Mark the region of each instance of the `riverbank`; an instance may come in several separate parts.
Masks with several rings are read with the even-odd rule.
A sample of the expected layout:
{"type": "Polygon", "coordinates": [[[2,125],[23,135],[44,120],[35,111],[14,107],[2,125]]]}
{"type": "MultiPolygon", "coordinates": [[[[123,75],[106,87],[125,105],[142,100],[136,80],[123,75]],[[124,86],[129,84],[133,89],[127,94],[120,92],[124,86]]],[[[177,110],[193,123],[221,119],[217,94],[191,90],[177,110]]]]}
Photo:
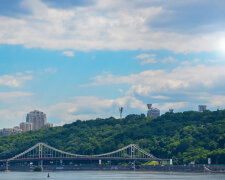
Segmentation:
{"type": "MultiPolygon", "coordinates": [[[[87,170],[102,171],[149,171],[173,172],[200,172],[225,173],[225,166],[212,165],[208,166],[200,165],[150,165],[140,165],[132,166],[112,165],[67,165],[61,166],[55,165],[47,166],[43,165],[43,171],[83,171],[87,170]]],[[[22,171],[20,172],[27,171],[33,171],[35,167],[31,166],[9,166],[8,169],[10,171],[22,171]]],[[[0,171],[4,171],[5,169],[4,167],[0,167],[0,171]]]]}

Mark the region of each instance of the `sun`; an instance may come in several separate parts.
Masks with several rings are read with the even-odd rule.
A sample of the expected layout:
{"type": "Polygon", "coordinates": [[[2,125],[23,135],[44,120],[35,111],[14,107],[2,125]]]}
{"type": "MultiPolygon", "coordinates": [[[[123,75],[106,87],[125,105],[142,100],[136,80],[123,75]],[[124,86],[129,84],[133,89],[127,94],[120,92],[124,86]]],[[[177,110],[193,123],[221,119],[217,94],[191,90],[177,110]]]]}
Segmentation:
{"type": "Polygon", "coordinates": [[[221,39],[218,44],[218,46],[219,50],[225,53],[225,39],[221,39]]]}

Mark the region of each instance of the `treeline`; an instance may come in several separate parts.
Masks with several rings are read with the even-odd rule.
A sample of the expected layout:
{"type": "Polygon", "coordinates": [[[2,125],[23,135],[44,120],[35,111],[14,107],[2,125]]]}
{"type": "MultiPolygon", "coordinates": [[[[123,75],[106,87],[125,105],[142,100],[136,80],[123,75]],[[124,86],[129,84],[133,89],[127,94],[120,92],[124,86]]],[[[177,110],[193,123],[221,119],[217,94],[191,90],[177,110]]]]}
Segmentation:
{"type": "Polygon", "coordinates": [[[39,142],[43,142],[49,145],[68,152],[79,154],[97,154],[109,152],[117,149],[132,143],[137,145],[146,151],[160,158],[173,158],[174,162],[178,164],[190,163],[192,161],[202,164],[207,163],[207,158],[210,157],[213,164],[225,164],[225,110],[218,110],[213,112],[209,111],[199,112],[191,111],[180,113],[167,113],[156,119],[147,118],[145,115],[129,115],[123,119],[116,119],[112,117],[105,119],[100,119],[84,121],[79,120],[71,124],[63,125],[65,126],[38,130],[40,131],[23,133],[23,134],[0,137],[0,159],[11,157],[29,148],[39,142]]]}

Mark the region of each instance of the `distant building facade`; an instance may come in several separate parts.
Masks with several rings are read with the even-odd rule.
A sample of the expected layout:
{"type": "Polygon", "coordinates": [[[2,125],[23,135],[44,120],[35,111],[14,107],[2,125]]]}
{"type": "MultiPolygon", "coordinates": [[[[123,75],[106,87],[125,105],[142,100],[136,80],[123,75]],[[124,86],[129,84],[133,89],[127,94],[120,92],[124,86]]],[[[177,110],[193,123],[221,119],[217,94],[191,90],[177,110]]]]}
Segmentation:
{"type": "Polygon", "coordinates": [[[22,130],[17,126],[13,128],[13,130],[12,134],[15,134],[22,133],[22,130]]]}
{"type": "Polygon", "coordinates": [[[46,122],[48,123],[45,124],[45,128],[48,128],[53,127],[53,123],[46,122]]]}
{"type": "Polygon", "coordinates": [[[38,130],[45,127],[45,125],[47,122],[46,114],[43,113],[43,112],[36,110],[33,111],[27,114],[26,121],[27,123],[31,123],[32,125],[32,130],[38,130]]]}
{"type": "Polygon", "coordinates": [[[152,104],[147,104],[148,109],[147,116],[148,117],[156,118],[160,116],[160,110],[156,108],[154,108],[153,109],[152,104]]]}
{"type": "Polygon", "coordinates": [[[9,135],[14,134],[22,133],[22,130],[20,128],[16,127],[12,128],[6,128],[0,129],[0,136],[5,136],[9,135]]]}
{"type": "Polygon", "coordinates": [[[207,107],[206,105],[199,105],[198,107],[198,111],[201,112],[205,111],[207,107]]]}
{"type": "Polygon", "coordinates": [[[32,123],[25,122],[21,122],[23,123],[20,123],[20,129],[24,132],[31,131],[32,129],[32,123]]]}

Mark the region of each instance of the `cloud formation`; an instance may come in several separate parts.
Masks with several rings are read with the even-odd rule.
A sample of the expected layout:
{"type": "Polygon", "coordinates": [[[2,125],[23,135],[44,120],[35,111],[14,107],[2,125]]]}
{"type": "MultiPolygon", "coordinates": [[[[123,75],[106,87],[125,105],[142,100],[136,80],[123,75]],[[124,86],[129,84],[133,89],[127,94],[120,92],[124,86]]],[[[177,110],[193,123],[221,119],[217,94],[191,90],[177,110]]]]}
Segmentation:
{"type": "Polygon", "coordinates": [[[112,99],[108,99],[102,98],[95,96],[80,96],[76,97],[73,97],[69,100],[65,102],[60,102],[50,107],[49,108],[48,112],[50,116],[54,117],[54,119],[60,119],[60,120],[64,119],[64,121],[69,123],[78,119],[84,120],[91,119],[100,118],[104,118],[109,117],[113,115],[118,114],[118,107],[122,106],[128,108],[135,109],[141,111],[145,111],[146,109],[146,105],[141,101],[131,96],[127,96],[120,98],[112,99]]]}
{"type": "Polygon", "coordinates": [[[49,73],[56,73],[57,71],[57,69],[56,68],[48,67],[50,68],[46,68],[44,71],[44,72],[49,73]]]}
{"type": "Polygon", "coordinates": [[[0,76],[0,86],[7,86],[13,88],[15,88],[22,87],[26,81],[31,80],[34,78],[30,75],[24,75],[21,73],[20,73],[16,75],[4,75],[0,76]]]}
{"type": "Polygon", "coordinates": [[[193,66],[177,67],[171,71],[163,70],[149,70],[141,72],[137,74],[132,74],[125,76],[118,76],[111,74],[106,74],[97,76],[93,78],[94,82],[88,86],[97,86],[113,84],[126,84],[131,85],[130,93],[133,92],[144,95],[147,95],[152,92],[167,92],[171,90],[180,90],[202,88],[211,88],[215,86],[220,84],[224,81],[225,77],[225,70],[224,72],[225,66],[216,66],[196,65],[198,66],[193,66]]]}
{"type": "Polygon", "coordinates": [[[125,84],[129,86],[129,90],[125,93],[130,96],[137,97],[143,97],[143,101],[146,98],[155,102],[157,102],[153,99],[163,100],[163,105],[161,104],[162,107],[169,107],[164,103],[175,103],[176,107],[181,108],[185,106],[189,106],[187,102],[193,101],[198,103],[201,102],[207,103],[209,106],[214,107],[217,105],[221,106],[225,104],[223,100],[224,94],[221,94],[221,88],[224,88],[225,80],[225,66],[215,66],[198,65],[194,66],[190,66],[178,67],[171,71],[165,70],[149,70],[145,71],[135,74],[131,74],[124,76],[114,75],[109,73],[107,74],[97,76],[93,78],[93,83],[85,86],[97,86],[112,85],[125,84]],[[207,96],[204,94],[207,93],[207,96]]]}
{"type": "Polygon", "coordinates": [[[66,56],[73,57],[74,56],[74,52],[72,51],[63,51],[62,54],[66,56]]]}
{"type": "Polygon", "coordinates": [[[153,63],[157,63],[157,62],[165,64],[166,63],[173,63],[177,61],[176,59],[170,56],[168,57],[162,58],[164,59],[156,60],[156,55],[154,54],[141,54],[137,56],[136,55],[136,59],[138,59],[142,62],[139,64],[143,65],[153,63]]]}
{"type": "MultiPolygon", "coordinates": [[[[187,34],[181,32],[169,31],[163,28],[159,28],[155,29],[151,24],[164,16],[169,16],[170,13],[177,10],[168,10],[167,7],[162,5],[163,1],[160,3],[141,1],[109,1],[97,0],[88,6],[78,6],[68,9],[59,9],[50,7],[45,3],[40,0],[24,0],[22,4],[23,8],[31,13],[15,17],[0,16],[0,42],[3,44],[21,44],[28,48],[38,47],[39,48],[55,49],[89,50],[100,50],[104,49],[115,50],[120,50],[124,49],[135,50],[139,49],[146,50],[166,49],[171,51],[184,53],[191,52],[213,51],[221,49],[219,43],[225,35],[225,31],[221,30],[210,32],[187,34]]],[[[72,55],[72,53],[66,50],[65,55],[72,55]]]]}
{"type": "Polygon", "coordinates": [[[6,100],[15,98],[26,97],[33,96],[33,93],[27,92],[16,91],[12,92],[0,92],[0,102],[2,100],[6,100]]]}

